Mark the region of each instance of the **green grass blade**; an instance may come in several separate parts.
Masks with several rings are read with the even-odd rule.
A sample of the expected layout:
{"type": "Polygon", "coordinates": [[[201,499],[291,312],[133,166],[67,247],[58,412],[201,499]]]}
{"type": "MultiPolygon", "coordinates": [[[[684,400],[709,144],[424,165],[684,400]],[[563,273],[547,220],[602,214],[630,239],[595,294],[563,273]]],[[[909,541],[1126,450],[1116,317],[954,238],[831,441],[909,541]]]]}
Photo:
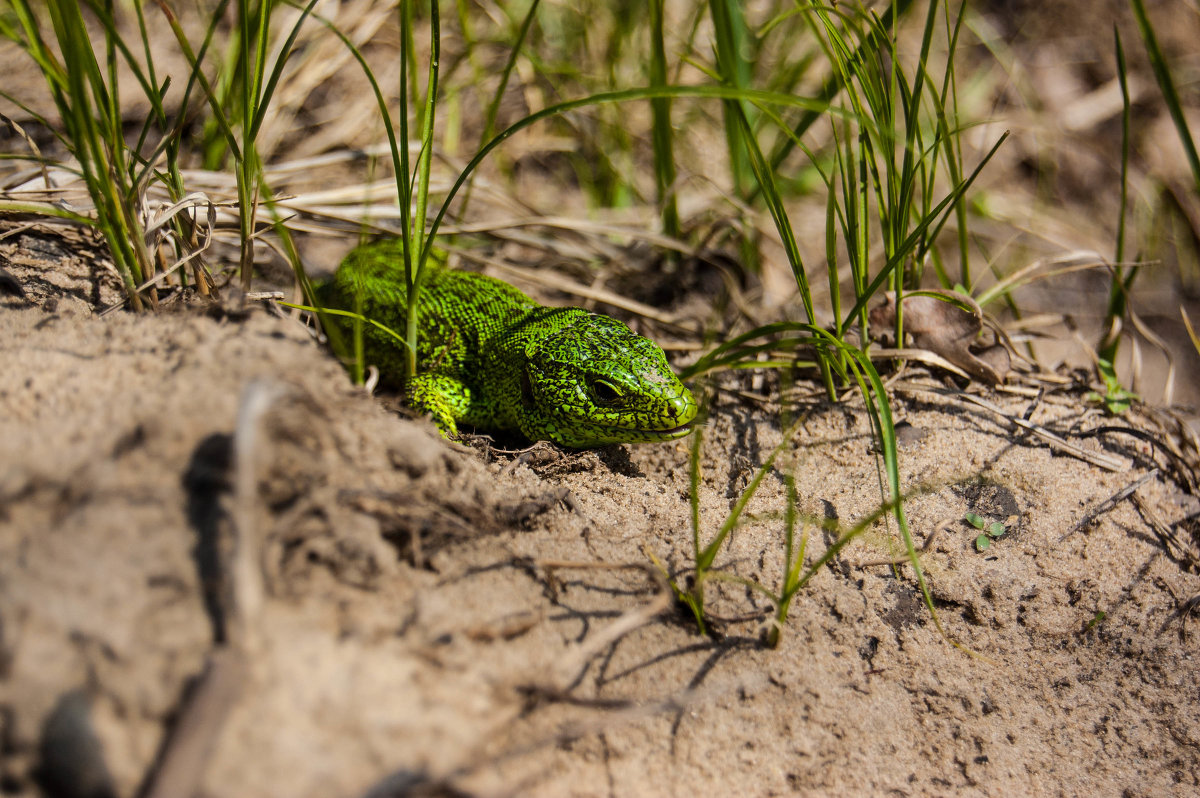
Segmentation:
{"type": "MultiPolygon", "coordinates": [[[[496,120],[500,106],[519,57],[535,20],[541,0],[532,0],[519,28],[516,36],[510,47],[508,57],[500,73],[500,79],[496,90],[489,102],[485,115],[485,121],[479,144],[480,148],[494,136],[496,120]]],[[[462,197],[461,215],[465,216],[470,199],[474,178],[473,174],[462,197]]],[[[460,27],[466,31],[467,21],[466,11],[460,0],[460,27]]],[[[474,48],[468,51],[474,61],[474,48]]],[[[466,45],[470,48],[472,43],[468,38],[466,45]]]]}
{"type": "MultiPolygon", "coordinates": [[[[652,116],[652,139],[657,199],[661,214],[663,234],[676,239],[680,238],[680,221],[675,189],[676,175],[671,117],[671,104],[668,98],[655,98],[651,100],[652,116]]],[[[649,14],[651,23],[650,38],[651,49],[650,86],[657,88],[667,85],[667,71],[663,24],[664,0],[650,0],[649,14]]]]}
{"type": "Polygon", "coordinates": [[[855,305],[847,314],[846,325],[867,306],[866,305],[892,273],[932,226],[934,235],[948,217],[947,210],[953,203],[960,201],[965,193],[1008,136],[1007,130],[997,141],[967,178],[956,186],[916,227],[889,259],[881,271],[864,290],[855,305]]]}
{"type": "Polygon", "coordinates": [[[782,242],[797,285],[801,300],[810,322],[815,322],[815,311],[810,287],[791,223],[774,179],[774,175],[761,151],[741,104],[732,111],[741,131],[744,146],[749,157],[750,164],[756,179],[763,192],[763,198],[771,215],[782,242]]]}
{"type": "Polygon", "coordinates": [[[785,503],[784,532],[785,536],[784,567],[784,578],[779,595],[776,599],[776,611],[775,622],[767,633],[767,645],[772,648],[777,647],[782,635],[782,628],[786,623],[791,601],[799,588],[794,587],[799,581],[803,566],[807,543],[807,524],[803,525],[804,531],[798,544],[794,541],[798,517],[797,509],[799,502],[794,473],[784,473],[785,503]]]}
{"type": "MultiPolygon", "coordinates": [[[[255,102],[257,107],[250,126],[250,137],[257,137],[265,118],[274,94],[303,25],[310,15],[314,7],[319,0],[310,0],[301,10],[301,14],[290,30],[280,50],[280,54],[276,61],[270,74],[265,83],[255,97],[255,102]]],[[[265,48],[261,57],[265,58],[265,48]]]]}
{"type": "Polygon", "coordinates": [[[852,350],[848,353],[859,363],[855,373],[859,380],[861,391],[877,430],[879,442],[881,446],[890,497],[891,511],[896,520],[921,593],[935,625],[945,638],[946,633],[940,624],[908,524],[900,484],[896,435],[885,388],[876,370],[868,357],[860,352],[852,350]],[[870,390],[863,383],[863,374],[869,384],[870,390]]]}
{"type": "MultiPolygon", "coordinates": [[[[415,250],[425,253],[426,215],[433,143],[433,132],[436,108],[440,52],[440,16],[438,3],[434,0],[430,5],[431,49],[427,89],[425,99],[425,110],[422,116],[421,148],[418,160],[418,173],[416,207],[413,223],[414,227],[413,240],[415,250]]],[[[418,273],[424,266],[426,254],[417,264],[418,273]]],[[[410,307],[413,299],[410,295],[410,307]]]]}
{"type": "Polygon", "coordinates": [[[500,73],[500,79],[497,89],[490,102],[485,115],[485,122],[480,144],[486,143],[495,134],[495,124],[499,108],[518,58],[534,21],[540,4],[540,0],[532,0],[510,49],[509,55],[500,73]]]}
{"type": "Polygon", "coordinates": [[[1118,79],[1122,95],[1122,139],[1120,192],[1115,250],[1103,335],[1097,350],[1098,358],[1111,364],[1115,362],[1120,343],[1120,335],[1127,312],[1129,288],[1139,271],[1132,268],[1126,276],[1123,264],[1124,258],[1128,193],[1128,169],[1131,143],[1130,134],[1131,109],[1126,62],[1119,30],[1114,24],[1113,30],[1118,79]]]}
{"type": "MultiPolygon", "coordinates": [[[[166,19],[185,59],[188,63],[210,107],[209,117],[217,126],[226,145],[237,160],[242,158],[241,148],[238,142],[238,138],[230,123],[229,116],[222,107],[217,93],[204,74],[201,59],[193,49],[177,17],[165,0],[156,0],[166,19]]],[[[210,28],[209,37],[214,29],[210,28]]],[[[206,44],[210,39],[206,37],[206,44]]]]}
{"type": "Polygon", "coordinates": [[[97,227],[97,222],[93,218],[69,211],[50,203],[10,201],[0,199],[0,212],[12,214],[27,214],[39,216],[47,216],[61,219],[89,227],[97,227]]]}
{"type": "MultiPolygon", "coordinates": [[[[416,376],[416,351],[419,316],[418,302],[423,274],[431,248],[426,245],[426,214],[431,166],[440,56],[440,14],[437,0],[431,0],[430,37],[431,54],[429,64],[425,111],[422,118],[421,147],[418,162],[416,209],[412,221],[414,228],[409,239],[412,250],[421,253],[408,286],[407,303],[407,337],[409,345],[407,351],[407,376],[416,376]]],[[[427,243],[432,244],[432,232],[427,243]]]]}
{"type": "Polygon", "coordinates": [[[717,554],[729,535],[737,525],[745,509],[766,476],[773,468],[775,461],[781,453],[792,445],[795,435],[799,433],[802,423],[797,422],[784,432],[781,442],[773,448],[764,462],[756,471],[750,482],[739,496],[729,514],[716,535],[707,545],[700,549],[699,555],[696,560],[696,574],[697,584],[702,583],[705,573],[711,568],[717,554]]]}
{"type": "MultiPolygon", "coordinates": [[[[914,74],[912,88],[902,93],[904,111],[905,137],[904,159],[899,178],[900,186],[898,209],[908,208],[912,201],[912,195],[915,184],[914,176],[914,161],[919,150],[916,144],[916,139],[920,126],[918,115],[924,91],[923,89],[939,4],[936,0],[931,0],[927,12],[921,43],[921,48],[914,74]]],[[[893,75],[898,68],[897,60],[892,58],[893,75]]]]}
{"type": "Polygon", "coordinates": [[[721,344],[704,355],[691,365],[682,369],[680,373],[681,379],[690,379],[710,371],[719,360],[728,353],[736,350],[753,340],[785,332],[798,331],[807,331],[810,327],[802,322],[783,321],[764,325],[742,334],[721,344]]]}
{"type": "Polygon", "coordinates": [[[1146,13],[1143,0],[1130,0],[1138,27],[1157,82],[1177,131],[1193,176],[1197,192],[1200,193],[1200,156],[1197,152],[1195,141],[1190,131],[1170,68],[1159,45],[1152,25],[1146,13]]]}
{"type": "Polygon", "coordinates": [[[1121,178],[1120,187],[1119,212],[1114,260],[1118,268],[1125,258],[1126,217],[1128,201],[1128,173],[1131,144],[1130,128],[1131,118],[1131,105],[1125,56],[1118,28],[1114,23],[1113,29],[1115,54],[1117,63],[1117,72],[1122,98],[1122,118],[1121,178]]]}
{"type": "MultiPolygon", "coordinates": [[[[938,123],[942,138],[950,183],[955,184],[961,181],[962,150],[960,136],[952,135],[946,114],[946,97],[950,98],[957,120],[957,87],[956,60],[957,46],[966,16],[965,9],[967,0],[961,0],[947,48],[946,67],[942,89],[936,107],[938,123]]],[[[970,251],[968,229],[967,208],[965,203],[957,203],[955,207],[960,262],[959,281],[962,285],[971,285],[970,273],[970,251]]],[[[943,287],[950,288],[949,281],[943,279],[943,287]]]]}
{"type": "MultiPolygon", "coordinates": [[[[400,55],[399,94],[400,107],[398,117],[400,147],[398,151],[393,143],[392,152],[397,184],[398,201],[400,209],[404,267],[406,286],[410,294],[415,282],[412,241],[411,196],[409,148],[409,71],[413,71],[415,80],[415,43],[412,30],[412,3],[401,3],[398,12],[400,21],[402,51],[400,55]]],[[[410,373],[415,373],[415,353],[414,360],[407,365],[411,368],[410,373]]],[[[416,96],[415,82],[412,96],[416,96]]],[[[370,73],[364,61],[364,69],[370,73]]],[[[388,119],[389,130],[392,125],[388,119]]],[[[394,142],[394,136],[389,139],[394,142]]]]}
{"type": "Polygon", "coordinates": [[[369,324],[389,335],[402,345],[408,345],[403,335],[380,322],[356,312],[347,310],[295,303],[278,300],[279,305],[293,309],[326,315],[344,317],[360,321],[365,324],[369,324]]]}
{"type": "MultiPolygon", "coordinates": [[[[736,0],[710,0],[709,6],[715,38],[715,53],[717,70],[723,85],[737,89],[744,89],[749,86],[751,66],[745,54],[752,47],[741,6],[736,0]]],[[[746,148],[745,131],[739,120],[744,115],[746,110],[737,97],[730,97],[724,101],[724,115],[728,157],[735,191],[739,196],[747,196],[751,188],[748,181],[750,167],[746,148]]]]}

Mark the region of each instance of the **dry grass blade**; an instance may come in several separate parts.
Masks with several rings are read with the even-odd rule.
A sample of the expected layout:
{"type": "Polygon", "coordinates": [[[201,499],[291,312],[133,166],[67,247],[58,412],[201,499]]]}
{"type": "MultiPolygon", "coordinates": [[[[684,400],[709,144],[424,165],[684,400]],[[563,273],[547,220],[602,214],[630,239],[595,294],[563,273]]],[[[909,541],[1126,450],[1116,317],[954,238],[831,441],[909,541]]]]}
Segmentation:
{"type": "Polygon", "coordinates": [[[695,248],[680,240],[645,229],[625,226],[593,222],[588,220],[556,216],[529,216],[469,223],[442,228],[444,233],[490,233],[524,227],[548,228],[562,232],[581,234],[597,237],[610,237],[638,240],[652,247],[678,252],[689,256],[697,254],[695,248]]]}
{"type": "MultiPolygon", "coordinates": [[[[296,120],[304,112],[312,95],[339,74],[353,70],[353,57],[337,38],[330,36],[322,25],[303,25],[294,44],[291,56],[277,86],[257,140],[259,153],[265,161],[287,144],[291,158],[303,157],[307,153],[320,153],[329,142],[341,143],[351,137],[336,122],[362,130],[363,119],[373,119],[372,109],[366,92],[358,96],[360,107],[357,112],[343,107],[335,124],[321,126],[317,134],[297,142],[287,142],[303,126],[296,120]]],[[[329,14],[329,20],[345,33],[356,45],[363,46],[378,36],[385,25],[394,19],[394,10],[384,2],[323,4],[321,9],[329,14]]],[[[271,20],[280,30],[290,30],[300,17],[299,9],[281,9],[278,20],[271,20]]],[[[269,60],[273,63],[280,55],[281,42],[277,39],[269,60]]]]}
{"type": "Polygon", "coordinates": [[[179,711],[179,719],[165,743],[143,793],[150,798],[193,795],[199,790],[210,757],[230,711],[241,696],[250,677],[248,664],[261,649],[259,622],[264,597],[261,543],[257,520],[259,510],[258,481],[263,450],[263,420],[284,391],[280,385],[261,380],[248,385],[241,399],[233,442],[231,525],[232,539],[228,559],[217,558],[217,566],[222,572],[215,578],[228,589],[217,592],[217,628],[223,629],[224,640],[214,628],[216,639],[203,673],[179,711]]]}
{"type": "MultiPolygon", "coordinates": [[[[1167,457],[1165,462],[1160,461],[1159,466],[1182,490],[1192,495],[1200,495],[1200,430],[1179,411],[1169,408],[1157,408],[1141,403],[1132,406],[1130,421],[1140,427],[1135,436],[1147,441],[1157,451],[1164,453],[1167,457]]],[[[1131,429],[1117,428],[1121,431],[1133,433],[1131,429]]]]}
{"type": "Polygon", "coordinates": [[[948,372],[964,380],[971,381],[971,375],[936,353],[929,350],[908,347],[904,348],[873,348],[869,352],[871,359],[879,361],[900,360],[918,362],[934,368],[948,372]]]}
{"type": "Polygon", "coordinates": [[[634,630],[648,623],[670,607],[673,599],[673,594],[662,575],[647,563],[586,563],[562,561],[540,560],[534,563],[549,573],[561,569],[595,570],[633,570],[645,573],[656,591],[653,598],[640,606],[627,610],[617,619],[586,639],[572,650],[568,651],[557,661],[549,678],[554,690],[565,693],[577,679],[580,672],[594,656],[634,630]]]}
{"type": "Polygon", "coordinates": [[[1191,342],[1198,355],[1200,355],[1200,337],[1198,337],[1195,329],[1185,308],[1181,305],[1179,308],[1180,314],[1191,342]]]}
{"type": "Polygon", "coordinates": [[[504,276],[517,278],[542,285],[548,288],[583,298],[604,303],[664,324],[679,327],[678,321],[672,316],[665,314],[653,307],[627,298],[608,290],[592,288],[566,277],[548,271],[516,266],[500,260],[476,254],[470,251],[453,249],[453,251],[465,258],[494,269],[504,276]]]}
{"type": "Polygon", "coordinates": [[[196,794],[201,784],[208,761],[229,712],[242,694],[249,674],[246,652],[237,647],[221,646],[210,652],[206,666],[179,712],[178,718],[142,793],[145,798],[175,798],[179,796],[196,794]]]}
{"type": "Polygon", "coordinates": [[[0,122],[11,128],[26,145],[34,156],[31,160],[38,164],[37,170],[41,173],[44,185],[50,186],[49,170],[46,161],[43,157],[40,149],[34,140],[21,125],[4,114],[0,114],[0,122]]]}
{"type": "Polygon", "coordinates": [[[1100,516],[1110,511],[1121,502],[1134,495],[1139,488],[1155,479],[1159,476],[1159,470],[1155,467],[1142,476],[1090,510],[1066,533],[1059,538],[1060,543],[1094,523],[1100,516]]]}
{"type": "Polygon", "coordinates": [[[1135,505],[1155,533],[1168,555],[1191,573],[1200,573],[1200,519],[1194,518],[1171,524],[1165,523],[1151,505],[1134,492],[1131,497],[1135,505]],[[1181,534],[1184,528],[1190,525],[1192,533],[1187,537],[1181,534]]]}
{"type": "Polygon", "coordinates": [[[1027,431],[1053,449],[1110,471],[1123,471],[1129,469],[1129,462],[1123,458],[1089,450],[1068,441],[1041,426],[1007,412],[982,398],[966,393],[932,388],[911,383],[893,386],[893,390],[913,394],[933,394],[941,396],[950,396],[975,405],[993,414],[1013,427],[1027,431]]]}
{"type": "Polygon", "coordinates": [[[1096,252],[1087,250],[1076,250],[1049,257],[1037,259],[1023,267],[1007,275],[1001,280],[978,295],[976,299],[980,306],[985,306],[996,299],[1018,287],[1037,281],[1063,276],[1075,272],[1103,268],[1108,264],[1103,256],[1096,252]]]}

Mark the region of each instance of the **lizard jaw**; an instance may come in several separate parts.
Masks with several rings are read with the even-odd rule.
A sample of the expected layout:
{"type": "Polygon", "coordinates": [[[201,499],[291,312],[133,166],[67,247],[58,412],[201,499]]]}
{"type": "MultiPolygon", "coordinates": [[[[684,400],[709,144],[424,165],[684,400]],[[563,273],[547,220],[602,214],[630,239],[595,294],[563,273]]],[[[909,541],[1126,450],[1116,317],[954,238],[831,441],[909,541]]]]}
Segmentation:
{"type": "Polygon", "coordinates": [[[658,440],[670,440],[683,437],[691,433],[694,426],[693,422],[689,422],[676,427],[664,430],[640,430],[641,433],[658,440]]]}
{"type": "Polygon", "coordinates": [[[653,429],[630,427],[596,427],[589,431],[589,442],[569,443],[565,445],[579,447],[586,447],[616,443],[642,443],[661,442],[679,439],[685,437],[693,431],[694,423],[690,421],[676,427],[664,429],[653,429]]]}

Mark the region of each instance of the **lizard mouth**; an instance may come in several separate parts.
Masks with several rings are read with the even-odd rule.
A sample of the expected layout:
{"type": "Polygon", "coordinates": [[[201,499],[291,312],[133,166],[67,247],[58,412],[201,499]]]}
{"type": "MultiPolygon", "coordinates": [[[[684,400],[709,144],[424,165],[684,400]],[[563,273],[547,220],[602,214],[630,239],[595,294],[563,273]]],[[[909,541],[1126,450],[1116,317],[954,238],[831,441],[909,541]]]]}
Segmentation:
{"type": "Polygon", "coordinates": [[[687,434],[691,432],[694,426],[694,422],[689,422],[670,429],[658,431],[651,431],[651,433],[673,437],[679,437],[687,434]]]}
{"type": "Polygon", "coordinates": [[[672,428],[664,429],[650,429],[630,430],[631,433],[643,435],[646,440],[671,440],[683,437],[691,433],[694,427],[694,422],[689,422],[672,428]]]}

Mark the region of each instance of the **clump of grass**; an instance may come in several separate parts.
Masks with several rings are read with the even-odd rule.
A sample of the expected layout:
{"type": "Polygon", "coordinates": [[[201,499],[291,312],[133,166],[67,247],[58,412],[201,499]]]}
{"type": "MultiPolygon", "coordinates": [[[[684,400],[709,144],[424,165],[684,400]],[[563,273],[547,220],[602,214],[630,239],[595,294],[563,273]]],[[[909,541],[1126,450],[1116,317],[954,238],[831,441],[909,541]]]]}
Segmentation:
{"type": "MultiPolygon", "coordinates": [[[[236,181],[240,247],[239,271],[242,291],[250,291],[253,277],[257,209],[261,203],[272,209],[276,232],[283,236],[285,249],[296,273],[302,273],[298,255],[287,231],[273,211],[274,198],[266,181],[257,141],[271,108],[273,97],[297,39],[317,0],[308,0],[272,57],[273,37],[272,18],[277,5],[267,0],[238,0],[236,35],[231,44],[227,63],[236,67],[231,74],[226,72],[216,88],[204,76],[204,56],[222,14],[223,5],[213,13],[204,42],[199,52],[194,49],[175,14],[163,0],[156,0],[168,21],[183,54],[191,67],[211,110],[207,125],[216,128],[232,162],[236,181]]],[[[210,138],[206,157],[210,162],[216,159],[216,141],[210,138]]]]}
{"type": "MultiPolygon", "coordinates": [[[[142,43],[148,64],[145,71],[117,32],[109,7],[72,0],[47,0],[43,8],[51,20],[48,35],[33,4],[25,0],[13,0],[10,14],[0,15],[0,33],[17,44],[38,64],[62,122],[59,138],[76,163],[72,168],[82,177],[94,208],[94,215],[74,213],[68,218],[97,228],[107,241],[115,266],[133,307],[139,310],[156,299],[153,292],[142,294],[142,284],[154,274],[155,265],[144,227],[142,196],[149,180],[159,179],[150,168],[153,160],[125,142],[117,69],[122,60],[131,68],[153,109],[138,141],[143,144],[151,121],[165,122],[162,100],[169,84],[157,82],[144,26],[142,43]],[[100,56],[93,47],[80,6],[87,7],[102,25],[102,48],[100,56]]],[[[168,162],[169,184],[178,198],[178,163],[168,162]]]]}
{"type": "MultiPolygon", "coordinates": [[[[1114,25],[1114,43],[1118,78],[1123,97],[1120,201],[1115,254],[1103,337],[1098,347],[1096,369],[1105,386],[1104,403],[1109,412],[1123,412],[1136,395],[1124,389],[1117,376],[1114,365],[1124,330],[1130,319],[1129,295],[1139,270],[1125,265],[1126,221],[1130,148],[1131,111],[1126,60],[1120,35],[1114,25]]],[[[1173,69],[1162,49],[1143,0],[1129,0],[1140,37],[1165,106],[1173,124],[1192,178],[1192,202],[1200,202],[1200,153],[1186,116],[1173,69]]],[[[1164,190],[1163,214],[1165,224],[1170,225],[1176,201],[1164,190]]],[[[1198,231],[1190,228],[1185,238],[1193,244],[1198,231]]],[[[1179,307],[1185,326],[1190,332],[1190,324],[1184,309],[1179,307]]],[[[1160,342],[1143,327],[1142,332],[1154,343],[1160,342]]],[[[1181,276],[1185,281],[1183,255],[1181,250],[1181,276]]],[[[1169,376],[1164,394],[1169,396],[1171,381],[1169,376]]],[[[1170,361],[1171,355],[1164,345],[1160,345],[1170,361]]]]}
{"type": "MultiPolygon", "coordinates": [[[[774,590],[757,586],[776,606],[776,631],[783,627],[791,600],[823,563],[885,513],[895,518],[928,606],[933,609],[904,513],[896,446],[887,394],[868,353],[867,303],[886,287],[899,294],[918,281],[926,261],[938,258],[938,234],[952,213],[959,216],[962,273],[953,283],[968,282],[962,199],[995,148],[972,170],[963,165],[954,110],[952,66],[961,20],[950,16],[947,4],[933,3],[925,17],[920,55],[906,77],[895,45],[898,8],[884,20],[859,8],[804,5],[765,26],[758,40],[771,31],[796,31],[783,23],[794,17],[810,38],[810,46],[829,57],[833,78],[825,98],[752,87],[748,62],[739,59],[749,35],[743,13],[736,4],[711,2],[709,10],[716,34],[716,66],[706,70],[714,81],[707,85],[668,85],[661,5],[652,6],[648,86],[603,91],[546,106],[516,121],[485,142],[465,165],[426,227],[419,165],[415,214],[403,218],[405,273],[409,291],[409,351],[412,356],[421,268],[454,201],[484,160],[507,139],[529,126],[586,108],[651,101],[655,180],[665,230],[677,222],[670,200],[673,188],[672,101],[685,97],[721,101],[734,180],[745,195],[760,202],[772,220],[793,273],[806,320],[762,325],[715,347],[682,373],[685,379],[734,368],[793,367],[801,350],[810,353],[831,398],[844,386],[855,385],[863,397],[879,443],[883,489],[880,513],[852,528],[816,564],[804,567],[804,539],[796,537],[798,511],[793,483],[784,515],[785,581],[774,590]],[[827,188],[827,270],[835,317],[831,328],[821,327],[808,275],[785,202],[782,158],[767,153],[760,142],[766,124],[805,154],[827,188]],[[800,137],[813,114],[827,115],[834,134],[828,153],[815,153],[800,137]],[[937,22],[943,21],[948,51],[939,70],[930,56],[937,22]],[[844,300],[838,260],[844,251],[852,294],[844,300]],[[788,122],[781,111],[796,108],[800,121],[788,122]]],[[[755,476],[711,539],[704,541],[699,513],[699,458],[704,434],[697,432],[691,449],[693,564],[690,587],[675,585],[680,599],[693,611],[700,629],[706,629],[704,587],[709,580],[731,578],[714,570],[714,563],[752,497],[791,442],[790,432],[755,472],[755,476]]],[[[436,100],[437,11],[431,7],[431,67],[422,120],[422,156],[429,152],[436,100]]],[[[396,174],[410,175],[406,151],[394,151],[396,174]]],[[[403,217],[414,196],[402,180],[398,197],[403,217]]],[[[398,138],[407,139],[407,112],[403,102],[398,138]]],[[[528,15],[521,29],[523,38],[533,26],[528,15]]],[[[410,41],[412,27],[402,27],[402,40],[410,41]]],[[[804,69],[792,69],[792,83],[804,69]]],[[[895,332],[902,336],[902,317],[895,332]]]]}
{"type": "MultiPolygon", "coordinates": [[[[829,60],[838,87],[829,105],[833,139],[827,158],[814,154],[788,124],[741,83],[740,64],[723,54],[740,35],[739,18],[723,4],[713,2],[712,21],[717,30],[718,68],[713,72],[734,95],[724,104],[731,149],[743,150],[759,196],[771,216],[794,276],[807,322],[776,322],[746,332],[716,347],[683,373],[686,378],[722,369],[782,366],[784,362],[759,357],[765,353],[811,352],[831,399],[844,384],[856,384],[870,415],[880,451],[885,481],[883,506],[895,519],[928,608],[933,608],[904,513],[895,438],[887,394],[868,353],[867,305],[885,286],[895,293],[898,305],[904,291],[918,284],[926,261],[935,260],[943,283],[969,283],[963,196],[1003,138],[972,171],[963,165],[955,115],[953,60],[962,18],[950,14],[948,3],[931,3],[925,17],[919,57],[907,77],[896,45],[895,14],[888,28],[880,18],[858,7],[801,4],[784,15],[800,17],[829,60]],[[750,111],[770,120],[809,158],[827,187],[827,269],[834,320],[830,329],[818,326],[813,294],[780,187],[778,170],[761,148],[750,111]],[[952,213],[958,214],[961,273],[953,280],[938,259],[938,234],[952,213]],[[947,44],[945,59],[939,66],[930,57],[939,18],[943,22],[947,44]],[[838,252],[846,253],[852,295],[843,302],[838,252]],[[950,179],[948,188],[940,189],[942,172],[950,179]]],[[[790,439],[786,433],[782,444],[770,454],[711,541],[701,543],[697,493],[700,434],[692,444],[692,519],[694,550],[691,588],[675,587],[704,630],[704,582],[712,577],[711,566],[747,502],[790,439]]],[[[776,622],[768,639],[776,645],[791,599],[814,572],[811,567],[801,576],[804,544],[795,540],[796,513],[794,488],[784,474],[786,501],[784,516],[785,578],[778,592],[760,587],[776,606],[776,622]]],[[[866,527],[861,525],[847,533],[819,560],[818,567],[866,527]]],[[[902,341],[903,315],[897,313],[895,335],[902,341]]]]}
{"type": "MultiPolygon", "coordinates": [[[[241,0],[236,4],[236,32],[225,60],[230,67],[218,86],[212,86],[205,72],[215,33],[224,18],[225,3],[214,9],[199,48],[193,46],[169,4],[159,0],[155,4],[170,26],[190,69],[182,82],[161,76],[153,54],[160,43],[151,41],[143,0],[134,0],[118,9],[110,2],[50,0],[44,5],[49,21],[49,34],[38,7],[26,0],[14,0],[10,14],[0,15],[0,33],[19,45],[32,58],[45,79],[61,121],[60,129],[26,108],[56,135],[74,162],[65,166],[82,177],[93,206],[67,217],[96,228],[104,237],[132,308],[157,304],[157,289],[171,271],[190,262],[198,291],[208,293],[214,284],[196,253],[201,245],[201,223],[192,210],[207,203],[190,195],[182,170],[196,158],[183,136],[192,114],[199,112],[205,126],[214,129],[236,179],[242,289],[249,290],[253,275],[253,250],[260,207],[266,207],[294,267],[299,269],[299,255],[273,209],[274,198],[265,181],[256,143],[298,36],[317,0],[309,0],[277,41],[271,15],[278,3],[241,0]],[[136,136],[126,137],[122,98],[131,88],[120,84],[122,67],[132,73],[137,90],[151,108],[136,136]],[[151,201],[164,191],[173,208],[165,225],[149,220],[151,201]],[[131,38],[117,11],[134,14],[136,38],[131,38]],[[164,245],[173,249],[175,265],[160,268],[164,245]],[[167,113],[169,93],[178,92],[175,113],[167,113]],[[85,13],[100,29],[94,45],[85,13]]],[[[203,148],[211,160],[217,151],[211,139],[203,148]]]]}
{"type": "MultiPolygon", "coordinates": [[[[806,335],[806,340],[821,348],[838,349],[845,358],[827,360],[837,369],[845,362],[847,370],[835,372],[838,379],[853,381],[861,393],[881,455],[885,498],[878,509],[848,529],[833,528],[839,536],[816,561],[805,567],[806,536],[797,539],[796,528],[801,517],[793,474],[782,474],[785,491],[783,542],[783,582],[776,589],[713,570],[715,559],[733,530],[737,527],[746,506],[783,452],[791,448],[800,424],[792,424],[758,469],[711,540],[702,541],[702,521],[699,508],[700,456],[703,444],[702,424],[693,435],[689,458],[691,479],[690,503],[693,544],[693,566],[686,586],[677,579],[668,579],[681,602],[691,610],[702,633],[706,631],[704,586],[713,579],[741,582],[769,598],[776,611],[767,633],[767,642],[772,648],[779,644],[792,599],[815,575],[847,545],[888,514],[895,518],[920,590],[939,630],[941,630],[904,511],[896,436],[885,387],[867,354],[834,338],[828,330],[793,322],[787,326],[806,335]]],[[[762,365],[762,361],[728,361],[719,346],[696,364],[689,373],[695,374],[725,366],[736,368],[752,362],[762,365]]],[[[725,345],[732,350],[742,345],[735,341],[725,345]]],[[[828,527],[827,522],[810,520],[806,522],[828,527]]]]}

